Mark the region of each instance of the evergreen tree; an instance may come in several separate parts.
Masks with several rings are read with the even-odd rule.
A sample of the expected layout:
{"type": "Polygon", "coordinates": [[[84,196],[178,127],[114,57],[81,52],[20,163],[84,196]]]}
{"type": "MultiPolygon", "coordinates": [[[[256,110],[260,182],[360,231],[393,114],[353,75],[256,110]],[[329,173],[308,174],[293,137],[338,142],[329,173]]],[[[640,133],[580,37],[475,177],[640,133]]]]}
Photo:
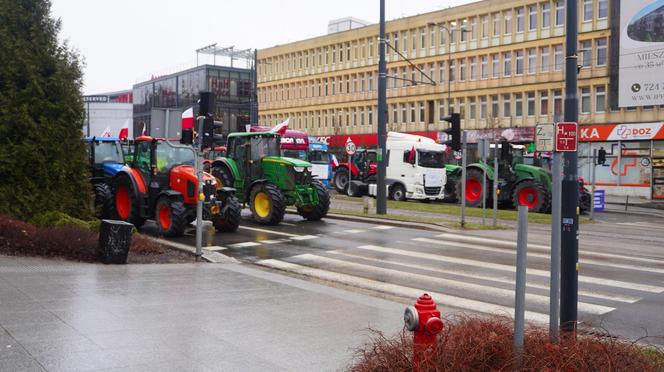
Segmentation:
{"type": "Polygon", "coordinates": [[[49,211],[60,211],[81,218],[88,217],[91,193],[84,146],[81,140],[84,111],[81,92],[82,82],[81,62],[77,53],[64,44],[60,44],[57,39],[61,22],[50,17],[51,3],[47,0],[0,0],[0,212],[27,219],[38,213],[49,211]]]}

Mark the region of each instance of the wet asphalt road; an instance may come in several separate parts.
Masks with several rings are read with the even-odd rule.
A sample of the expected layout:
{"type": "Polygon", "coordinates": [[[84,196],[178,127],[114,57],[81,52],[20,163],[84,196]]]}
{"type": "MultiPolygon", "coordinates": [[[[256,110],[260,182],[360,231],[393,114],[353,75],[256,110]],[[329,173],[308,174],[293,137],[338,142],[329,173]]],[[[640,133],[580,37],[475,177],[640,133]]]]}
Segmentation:
{"type": "MultiPolygon", "coordinates": [[[[386,294],[407,301],[424,292],[432,293],[447,314],[458,310],[484,313],[513,314],[514,296],[515,248],[505,243],[517,240],[515,230],[488,231],[454,234],[332,219],[315,222],[304,221],[297,215],[287,214],[283,223],[277,226],[264,226],[253,223],[245,209],[240,229],[234,233],[205,233],[203,247],[248,263],[362,289],[381,295],[386,294]]],[[[606,214],[598,223],[582,225],[580,241],[579,318],[584,325],[601,327],[632,340],[644,336],[646,328],[649,335],[664,335],[664,233],[661,228],[661,219],[641,216],[631,218],[606,214]]],[[[549,253],[549,233],[546,226],[531,224],[529,235],[526,319],[542,323],[548,323],[549,253]]],[[[195,231],[189,228],[185,237],[171,240],[188,245],[195,245],[195,231]]],[[[650,340],[664,345],[664,337],[650,340]]],[[[148,225],[143,230],[148,233],[155,230],[148,225]]]]}

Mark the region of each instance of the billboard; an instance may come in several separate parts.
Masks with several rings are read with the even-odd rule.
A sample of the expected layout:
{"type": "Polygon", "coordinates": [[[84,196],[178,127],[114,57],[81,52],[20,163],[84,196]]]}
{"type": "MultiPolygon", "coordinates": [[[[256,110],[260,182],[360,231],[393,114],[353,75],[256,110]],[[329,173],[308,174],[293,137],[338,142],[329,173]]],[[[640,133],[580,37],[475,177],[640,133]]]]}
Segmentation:
{"type": "Polygon", "coordinates": [[[658,105],[664,104],[664,0],[621,0],[620,5],[619,97],[619,107],[658,105]]]}

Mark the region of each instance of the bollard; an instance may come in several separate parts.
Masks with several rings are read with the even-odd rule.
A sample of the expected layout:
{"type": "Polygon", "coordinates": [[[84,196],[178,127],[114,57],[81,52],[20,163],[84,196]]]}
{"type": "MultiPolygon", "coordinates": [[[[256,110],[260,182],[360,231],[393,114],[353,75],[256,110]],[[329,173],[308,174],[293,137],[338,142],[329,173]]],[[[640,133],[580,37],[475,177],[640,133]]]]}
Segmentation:
{"type": "Polygon", "coordinates": [[[370,205],[370,199],[372,199],[368,196],[363,196],[363,212],[364,214],[368,214],[369,213],[370,205]]]}
{"type": "Polygon", "coordinates": [[[414,332],[413,339],[413,371],[419,371],[419,366],[420,356],[427,352],[435,352],[436,346],[436,336],[443,330],[443,323],[440,317],[441,315],[433,299],[426,293],[419,297],[415,305],[407,307],[404,314],[404,321],[407,330],[414,332]]]}
{"type": "Polygon", "coordinates": [[[527,242],[528,220],[528,207],[520,204],[518,208],[517,255],[516,260],[516,276],[515,299],[515,315],[514,338],[514,345],[518,367],[520,367],[524,343],[524,328],[525,306],[526,271],[527,265],[527,242]]]}

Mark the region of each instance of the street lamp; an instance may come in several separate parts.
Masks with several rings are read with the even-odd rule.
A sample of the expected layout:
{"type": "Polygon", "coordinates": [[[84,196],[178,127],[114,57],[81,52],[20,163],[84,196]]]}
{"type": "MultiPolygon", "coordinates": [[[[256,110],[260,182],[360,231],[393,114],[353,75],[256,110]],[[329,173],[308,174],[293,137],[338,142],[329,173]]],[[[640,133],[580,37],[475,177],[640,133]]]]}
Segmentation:
{"type": "MultiPolygon", "coordinates": [[[[451,95],[451,74],[449,73],[451,66],[451,59],[452,55],[451,50],[451,32],[445,24],[441,23],[430,22],[426,25],[431,26],[439,26],[441,30],[445,30],[447,34],[447,50],[448,60],[447,64],[448,76],[448,114],[451,114],[452,110],[451,95]]],[[[469,31],[463,25],[460,29],[460,33],[465,33],[469,31]]],[[[452,21],[449,25],[456,27],[456,21],[452,21]]]]}

